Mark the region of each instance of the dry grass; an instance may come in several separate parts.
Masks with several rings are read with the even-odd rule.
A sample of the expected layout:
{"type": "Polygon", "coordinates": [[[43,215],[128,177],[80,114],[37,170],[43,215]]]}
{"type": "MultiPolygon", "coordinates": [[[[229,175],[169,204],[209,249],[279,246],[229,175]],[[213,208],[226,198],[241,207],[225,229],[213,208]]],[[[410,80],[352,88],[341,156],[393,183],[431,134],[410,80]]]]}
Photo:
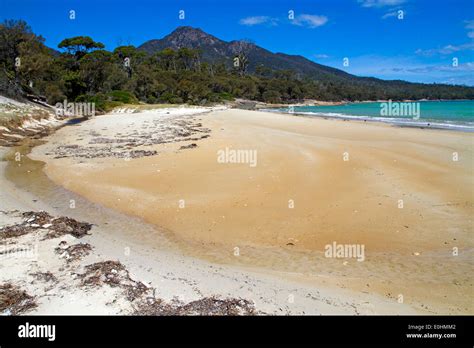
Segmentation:
{"type": "Polygon", "coordinates": [[[167,108],[179,107],[181,105],[177,104],[125,104],[120,107],[121,108],[125,108],[136,109],[135,113],[136,112],[140,112],[145,110],[149,110],[167,108]]]}

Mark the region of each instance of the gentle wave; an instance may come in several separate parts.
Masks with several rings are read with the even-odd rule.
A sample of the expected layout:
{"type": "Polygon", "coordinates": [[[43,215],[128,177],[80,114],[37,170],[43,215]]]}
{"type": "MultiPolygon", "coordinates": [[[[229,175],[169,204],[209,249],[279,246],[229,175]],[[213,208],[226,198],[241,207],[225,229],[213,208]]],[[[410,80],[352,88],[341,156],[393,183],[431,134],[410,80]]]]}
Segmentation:
{"type": "Polygon", "coordinates": [[[427,119],[423,119],[414,120],[416,119],[398,118],[380,117],[366,116],[352,115],[339,113],[323,112],[302,112],[298,111],[290,112],[286,110],[278,109],[261,109],[261,111],[273,112],[280,113],[298,115],[343,119],[365,121],[389,123],[400,126],[415,127],[421,127],[439,129],[446,129],[463,131],[474,132],[474,122],[462,122],[457,123],[453,121],[449,122],[439,122],[439,120],[434,121],[427,119]]]}

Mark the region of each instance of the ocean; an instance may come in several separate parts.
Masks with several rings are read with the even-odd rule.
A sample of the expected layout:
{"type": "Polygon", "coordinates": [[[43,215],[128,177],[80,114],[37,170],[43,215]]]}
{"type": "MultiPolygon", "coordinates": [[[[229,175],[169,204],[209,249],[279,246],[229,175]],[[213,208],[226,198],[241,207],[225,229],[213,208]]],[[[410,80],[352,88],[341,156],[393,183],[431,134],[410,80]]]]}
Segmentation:
{"type": "Polygon", "coordinates": [[[409,126],[448,129],[474,132],[474,100],[464,100],[462,101],[428,101],[406,102],[373,102],[351,103],[329,106],[298,106],[274,109],[270,111],[273,111],[314,116],[361,120],[385,122],[402,126],[409,126]]]}

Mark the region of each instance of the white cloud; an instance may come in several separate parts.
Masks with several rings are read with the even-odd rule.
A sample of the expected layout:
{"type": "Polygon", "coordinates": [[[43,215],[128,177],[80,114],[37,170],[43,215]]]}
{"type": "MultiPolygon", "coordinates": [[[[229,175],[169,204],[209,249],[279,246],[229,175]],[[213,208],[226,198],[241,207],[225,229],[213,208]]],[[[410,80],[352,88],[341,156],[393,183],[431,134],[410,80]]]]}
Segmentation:
{"type": "MultiPolygon", "coordinates": [[[[452,54],[456,52],[465,51],[469,51],[474,50],[474,40],[473,41],[466,43],[458,45],[453,45],[449,44],[444,46],[444,47],[432,49],[417,49],[415,52],[416,54],[424,56],[432,56],[437,54],[442,55],[448,55],[452,54]]],[[[474,24],[474,20],[466,20],[464,28],[468,30],[467,35],[469,38],[474,39],[474,24]]]]}
{"type": "Polygon", "coordinates": [[[325,54],[315,54],[314,57],[318,59],[325,59],[329,58],[329,56],[325,54]]]}
{"type": "Polygon", "coordinates": [[[474,20],[467,20],[465,21],[466,25],[465,28],[468,29],[474,29],[474,20]]]}
{"type": "Polygon", "coordinates": [[[251,26],[263,24],[277,25],[278,19],[267,16],[252,16],[250,17],[243,18],[238,22],[242,25],[251,26]]]}
{"type": "Polygon", "coordinates": [[[398,11],[394,11],[388,12],[381,17],[383,19],[385,19],[393,17],[397,17],[397,19],[400,14],[402,19],[403,17],[406,13],[405,11],[401,12],[400,11],[402,10],[396,10],[398,11]]]}
{"type": "Polygon", "coordinates": [[[450,83],[456,83],[474,86],[474,62],[462,62],[456,67],[446,63],[441,64],[437,63],[426,63],[415,57],[401,56],[362,55],[350,58],[350,67],[343,67],[342,62],[342,58],[338,59],[334,58],[324,62],[325,64],[348,72],[360,76],[371,76],[386,79],[400,79],[413,82],[439,83],[443,83],[450,79],[450,83]]]}
{"type": "Polygon", "coordinates": [[[474,62],[466,62],[455,67],[451,65],[429,65],[416,67],[412,68],[403,69],[400,71],[404,71],[414,73],[421,73],[444,72],[474,72],[474,62]]]}
{"type": "Polygon", "coordinates": [[[449,55],[456,52],[468,50],[474,50],[474,41],[469,43],[458,45],[452,45],[450,44],[440,48],[430,49],[422,50],[424,49],[419,49],[415,51],[416,54],[426,56],[432,56],[437,54],[444,55],[449,55]]]}
{"type": "MultiPolygon", "coordinates": [[[[322,26],[328,22],[327,16],[306,14],[302,14],[297,16],[289,22],[294,25],[303,26],[310,28],[316,28],[322,26]]],[[[267,25],[274,26],[278,25],[279,19],[277,18],[266,16],[251,16],[240,19],[239,24],[247,26],[252,26],[265,24],[267,25]]]]}
{"type": "Polygon", "coordinates": [[[399,14],[395,11],[391,12],[389,12],[385,14],[380,18],[385,19],[392,17],[395,17],[399,14]]]}
{"type": "Polygon", "coordinates": [[[361,6],[369,8],[372,7],[378,7],[393,6],[397,6],[407,1],[405,0],[357,0],[359,1],[357,2],[361,4],[361,6]]]}
{"type": "Polygon", "coordinates": [[[469,20],[465,21],[466,25],[465,28],[469,30],[468,31],[467,35],[469,38],[474,39],[474,20],[469,20]]]}
{"type": "Polygon", "coordinates": [[[291,22],[292,24],[300,26],[306,26],[310,28],[315,28],[321,26],[322,26],[328,22],[328,18],[326,16],[318,15],[303,14],[296,16],[291,22]]]}

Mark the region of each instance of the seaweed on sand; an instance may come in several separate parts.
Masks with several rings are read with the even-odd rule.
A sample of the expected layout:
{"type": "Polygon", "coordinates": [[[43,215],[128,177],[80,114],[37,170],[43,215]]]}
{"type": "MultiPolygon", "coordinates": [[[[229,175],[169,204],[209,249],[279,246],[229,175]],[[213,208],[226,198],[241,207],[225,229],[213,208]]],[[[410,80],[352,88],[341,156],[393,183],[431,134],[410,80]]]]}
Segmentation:
{"type": "Polygon", "coordinates": [[[141,296],[151,289],[144,284],[144,283],[131,279],[129,272],[124,265],[117,261],[107,261],[99,262],[85,266],[85,273],[78,275],[82,280],[82,286],[101,286],[103,283],[113,287],[118,287],[124,290],[126,297],[129,301],[133,301],[141,296]]]}
{"type": "Polygon", "coordinates": [[[13,225],[0,228],[0,238],[4,239],[17,237],[42,229],[48,229],[45,239],[55,238],[67,234],[69,234],[77,238],[85,236],[92,227],[92,224],[84,222],[80,222],[68,217],[63,217],[55,218],[46,212],[42,211],[38,212],[31,211],[22,213],[24,221],[18,224],[13,225]]]}
{"type": "Polygon", "coordinates": [[[10,315],[17,315],[37,307],[34,297],[26,293],[26,291],[20,289],[20,288],[9,283],[4,284],[0,285],[0,313],[10,315]]]}
{"type": "Polygon", "coordinates": [[[221,299],[214,296],[210,297],[207,297],[187,303],[175,302],[167,303],[160,299],[150,299],[146,302],[141,303],[135,308],[134,315],[168,316],[196,315],[211,316],[226,316],[249,315],[256,315],[261,313],[256,311],[253,303],[245,299],[237,298],[231,298],[221,299]]]}

